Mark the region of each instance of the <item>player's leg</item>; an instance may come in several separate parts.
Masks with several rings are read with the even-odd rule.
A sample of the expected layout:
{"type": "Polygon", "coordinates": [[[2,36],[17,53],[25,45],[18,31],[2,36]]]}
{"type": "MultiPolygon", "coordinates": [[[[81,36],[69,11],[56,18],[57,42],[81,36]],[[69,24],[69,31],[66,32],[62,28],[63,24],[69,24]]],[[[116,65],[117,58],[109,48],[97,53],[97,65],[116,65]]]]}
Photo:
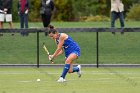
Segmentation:
{"type": "Polygon", "coordinates": [[[3,27],[3,24],[5,15],[1,13],[0,14],[0,29],[4,28],[3,27]]]}
{"type": "Polygon", "coordinates": [[[72,58],[73,58],[71,63],[70,64],[70,68],[69,73],[72,73],[77,72],[79,78],[80,76],[81,78],[81,65],[80,65],[73,67],[73,61],[77,59],[80,55],[80,52],[79,47],[76,51],[73,51],[72,55],[73,54],[72,58]]]}
{"type": "Polygon", "coordinates": [[[8,22],[11,29],[12,28],[13,28],[12,18],[12,14],[6,14],[6,22],[8,22]]]}
{"type": "Polygon", "coordinates": [[[70,64],[67,64],[67,62],[64,66],[63,71],[60,77],[57,82],[64,82],[65,81],[65,77],[70,68],[70,64]]]}
{"type": "Polygon", "coordinates": [[[13,22],[12,21],[10,22],[9,23],[10,28],[13,28],[13,22]]]}
{"type": "Polygon", "coordinates": [[[79,78],[80,76],[81,78],[81,65],[75,66],[74,68],[73,63],[74,62],[71,62],[69,71],[67,72],[72,73],[77,72],[79,78]]]}
{"type": "Polygon", "coordinates": [[[79,70],[79,69],[76,65],[74,68],[73,63],[72,61],[70,64],[70,68],[68,72],[71,73],[78,72],[79,70]]]}
{"type": "Polygon", "coordinates": [[[64,70],[62,71],[65,73],[62,73],[62,77],[65,78],[66,75],[68,71],[70,73],[76,72],[80,71],[79,70],[78,66],[74,67],[73,66],[73,61],[77,59],[78,58],[76,54],[74,53],[73,53],[69,55],[65,62],[64,70]]]}
{"type": "Polygon", "coordinates": [[[123,12],[120,12],[119,14],[120,24],[123,29],[124,26],[124,17],[123,12]]]}
{"type": "Polygon", "coordinates": [[[0,22],[0,29],[3,29],[3,22],[0,22]]]}
{"type": "Polygon", "coordinates": [[[28,28],[28,14],[24,14],[24,16],[25,28],[28,28]]]}
{"type": "Polygon", "coordinates": [[[43,14],[41,15],[43,24],[44,27],[48,27],[49,24],[48,23],[47,17],[49,17],[47,15],[43,14]],[[46,21],[47,21],[47,22],[46,23],[46,21]]]}
{"type": "Polygon", "coordinates": [[[68,72],[69,73],[73,73],[73,62],[70,63],[70,68],[68,72]]]}
{"type": "Polygon", "coordinates": [[[112,11],[111,14],[111,27],[115,27],[115,22],[116,16],[116,12],[112,11]]]}
{"type": "MultiPolygon", "coordinates": [[[[3,29],[3,22],[0,21],[0,29],[3,29]]],[[[3,36],[2,32],[1,34],[0,32],[0,36],[3,36]]]]}
{"type": "Polygon", "coordinates": [[[72,54],[69,55],[65,61],[65,65],[64,66],[63,71],[58,81],[59,82],[63,82],[65,79],[65,77],[68,71],[70,72],[72,72],[72,68],[72,64],[71,64],[73,60],[77,58],[77,56],[76,55],[72,53],[72,54]],[[70,70],[71,70],[71,71],[70,71],[70,70]]]}
{"type": "MultiPolygon", "coordinates": [[[[12,29],[13,28],[12,15],[13,14],[7,14],[5,15],[6,19],[6,23],[7,21],[9,23],[9,27],[12,29]]],[[[10,34],[13,36],[14,34],[15,33],[10,34]]]]}

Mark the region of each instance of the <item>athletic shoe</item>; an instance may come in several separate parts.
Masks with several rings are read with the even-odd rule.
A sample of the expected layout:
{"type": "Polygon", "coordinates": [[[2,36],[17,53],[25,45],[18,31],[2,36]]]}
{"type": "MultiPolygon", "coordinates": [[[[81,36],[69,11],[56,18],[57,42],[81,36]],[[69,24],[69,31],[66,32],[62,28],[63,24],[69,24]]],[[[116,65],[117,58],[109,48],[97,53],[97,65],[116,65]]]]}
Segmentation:
{"type": "Polygon", "coordinates": [[[80,69],[79,70],[77,73],[79,78],[80,76],[81,78],[81,65],[76,66],[80,69]]]}
{"type": "Polygon", "coordinates": [[[66,80],[61,77],[56,81],[59,82],[65,82],[66,80]]]}

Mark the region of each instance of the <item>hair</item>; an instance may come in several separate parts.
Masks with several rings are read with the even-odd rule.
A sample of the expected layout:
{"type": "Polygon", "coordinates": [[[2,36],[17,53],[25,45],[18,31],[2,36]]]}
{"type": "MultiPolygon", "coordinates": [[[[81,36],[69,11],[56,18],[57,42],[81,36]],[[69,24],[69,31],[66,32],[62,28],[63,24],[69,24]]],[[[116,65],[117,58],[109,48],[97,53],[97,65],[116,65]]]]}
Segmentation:
{"type": "Polygon", "coordinates": [[[48,34],[52,33],[55,34],[59,32],[53,27],[55,26],[49,25],[48,28],[48,34]]]}

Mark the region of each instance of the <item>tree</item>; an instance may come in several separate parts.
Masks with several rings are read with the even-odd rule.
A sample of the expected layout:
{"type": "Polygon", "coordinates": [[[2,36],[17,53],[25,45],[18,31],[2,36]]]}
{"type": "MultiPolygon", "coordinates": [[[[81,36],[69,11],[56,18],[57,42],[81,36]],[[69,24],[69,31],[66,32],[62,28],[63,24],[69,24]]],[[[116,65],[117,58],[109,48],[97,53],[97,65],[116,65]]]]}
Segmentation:
{"type": "Polygon", "coordinates": [[[132,4],[134,5],[130,8],[128,13],[127,14],[127,19],[135,20],[136,21],[140,21],[140,14],[139,16],[140,12],[140,4],[132,4]]]}
{"type": "Polygon", "coordinates": [[[32,21],[40,21],[41,20],[40,17],[40,6],[41,0],[29,0],[30,2],[29,16],[29,20],[32,21]]]}
{"type": "MultiPolygon", "coordinates": [[[[54,0],[55,6],[55,10],[53,15],[52,20],[61,21],[70,21],[79,20],[80,18],[81,17],[93,15],[93,16],[100,15],[108,16],[108,17],[110,16],[111,0],[54,0]]],[[[40,4],[41,0],[29,0],[30,2],[29,19],[31,21],[41,21],[40,16],[40,4]]],[[[130,7],[135,3],[136,3],[140,2],[140,0],[122,0],[122,1],[124,4],[125,10],[125,14],[129,12],[130,7]]],[[[13,21],[17,21],[18,20],[17,9],[17,0],[13,0],[13,21]]]]}
{"type": "Polygon", "coordinates": [[[55,2],[55,12],[53,18],[58,21],[70,21],[74,19],[74,16],[72,4],[72,0],[55,0],[54,4],[55,2]]]}
{"type": "Polygon", "coordinates": [[[18,21],[19,19],[17,9],[17,3],[18,1],[17,0],[13,0],[13,1],[12,5],[13,3],[12,7],[12,15],[13,21],[18,21]]]}

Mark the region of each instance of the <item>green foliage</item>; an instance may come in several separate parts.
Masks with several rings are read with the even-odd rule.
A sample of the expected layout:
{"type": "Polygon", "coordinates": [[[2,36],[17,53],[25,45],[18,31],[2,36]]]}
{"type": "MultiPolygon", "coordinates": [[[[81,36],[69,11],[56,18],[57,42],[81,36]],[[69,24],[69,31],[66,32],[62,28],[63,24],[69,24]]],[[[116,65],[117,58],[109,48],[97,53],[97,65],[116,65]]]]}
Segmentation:
{"type": "Polygon", "coordinates": [[[124,11],[125,9],[124,13],[125,17],[126,15],[129,11],[129,10],[132,5],[137,3],[140,2],[139,0],[122,0],[122,1],[124,5],[124,11]]]}
{"type": "Polygon", "coordinates": [[[41,0],[30,0],[30,7],[29,20],[32,21],[40,21],[40,6],[41,0]]]}
{"type": "MultiPolygon", "coordinates": [[[[29,12],[29,21],[39,21],[40,19],[40,0],[29,0],[30,5],[29,12]]],[[[12,11],[13,16],[12,16],[14,21],[19,21],[19,17],[17,11],[17,6],[18,0],[13,0],[13,4],[12,8],[13,6],[12,11]]]]}
{"type": "Polygon", "coordinates": [[[60,76],[62,72],[63,67],[42,67],[38,68],[32,67],[6,67],[1,67],[0,70],[0,93],[139,93],[140,91],[140,72],[139,74],[140,71],[139,67],[135,68],[113,68],[103,67],[99,68],[93,67],[90,68],[86,67],[82,67],[82,77],[80,78],[78,78],[76,73],[67,74],[66,78],[67,82],[61,83],[56,82],[56,81],[60,76]],[[35,81],[39,78],[41,81],[39,82],[35,81]]]}
{"type": "Polygon", "coordinates": [[[100,5],[97,5],[98,1],[99,0],[87,0],[89,1],[85,0],[81,0],[83,1],[77,0],[73,0],[73,6],[74,12],[77,18],[78,17],[79,17],[91,15],[96,15],[97,13],[97,9],[98,9],[100,5]]]}
{"type": "Polygon", "coordinates": [[[88,22],[92,21],[90,22],[95,21],[93,22],[102,21],[109,21],[110,20],[109,17],[108,17],[101,15],[97,15],[95,16],[91,15],[90,16],[80,17],[82,18],[79,20],[83,21],[88,22]]]}
{"type": "Polygon", "coordinates": [[[58,21],[70,21],[74,19],[74,17],[72,5],[72,1],[70,0],[62,0],[64,1],[60,0],[55,0],[54,4],[55,3],[56,12],[55,10],[54,17],[53,18],[58,21]]]}
{"type": "MultiPolygon", "coordinates": [[[[87,16],[87,17],[91,18],[90,14],[91,15],[95,16],[97,15],[101,15],[109,17],[110,15],[110,0],[54,0],[55,6],[55,10],[53,14],[52,20],[59,21],[80,21],[80,18],[83,17],[87,16]]],[[[41,0],[29,0],[30,4],[29,17],[29,21],[40,21],[40,4],[41,0]]],[[[139,0],[122,0],[123,4],[124,2],[125,11],[125,15],[126,17],[126,13],[129,12],[129,8],[135,3],[136,3],[140,2],[139,0]]],[[[13,19],[14,21],[18,21],[19,20],[17,12],[17,1],[19,0],[13,0],[13,19]]]]}
{"type": "Polygon", "coordinates": [[[19,18],[17,10],[17,4],[18,0],[13,0],[12,11],[13,16],[12,17],[14,21],[18,21],[19,19],[19,18]]]}
{"type": "Polygon", "coordinates": [[[127,19],[133,20],[140,21],[140,4],[132,4],[134,5],[130,8],[128,13],[127,14],[127,19]]]}

